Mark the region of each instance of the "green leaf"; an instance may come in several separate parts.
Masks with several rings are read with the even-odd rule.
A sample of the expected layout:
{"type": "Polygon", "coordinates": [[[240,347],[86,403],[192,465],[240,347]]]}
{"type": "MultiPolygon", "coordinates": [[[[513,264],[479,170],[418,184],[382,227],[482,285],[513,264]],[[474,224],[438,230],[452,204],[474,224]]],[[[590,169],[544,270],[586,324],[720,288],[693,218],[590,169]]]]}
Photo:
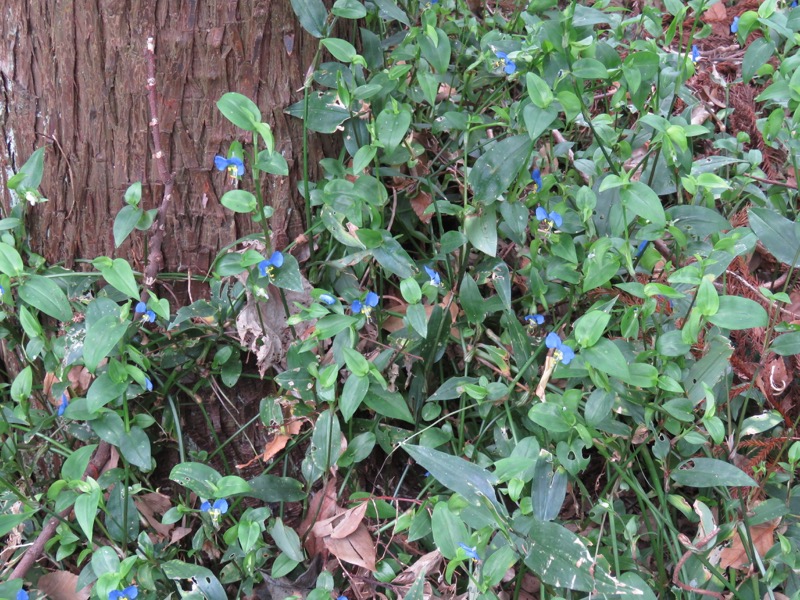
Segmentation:
{"type": "Polygon", "coordinates": [[[125,205],[119,212],[115,218],[113,228],[113,232],[115,247],[119,247],[136,227],[137,224],[145,212],[137,206],[125,205]]]}
{"type": "Polygon", "coordinates": [[[775,51],[775,45],[762,37],[758,37],[749,43],[744,55],[742,62],[742,80],[746,85],[752,78],[758,69],[765,65],[773,55],[775,51]]]}
{"type": "Polygon", "coordinates": [[[266,150],[262,150],[254,167],[264,172],[274,175],[283,176],[287,176],[289,172],[287,161],[280,152],[274,152],[270,153],[266,150]]]}
{"type": "Polygon", "coordinates": [[[120,322],[117,315],[107,315],[96,322],[88,325],[84,344],[83,353],[84,364],[90,372],[94,373],[100,362],[106,358],[127,332],[128,322],[120,322]]]}
{"type": "Polygon", "coordinates": [[[298,562],[304,561],[305,557],[301,547],[299,536],[293,529],[285,526],[280,518],[276,518],[275,522],[270,530],[270,534],[278,547],[282,551],[290,558],[298,562]]]}
{"type": "Polygon", "coordinates": [[[696,310],[703,316],[710,316],[716,314],[719,308],[719,296],[713,284],[711,276],[704,276],[700,283],[696,294],[695,303],[696,310]]]}
{"type": "Polygon", "coordinates": [[[308,458],[320,473],[324,473],[334,465],[341,454],[341,430],[337,415],[329,409],[322,412],[318,418],[312,436],[312,443],[308,453],[308,458]]]}
{"type": "Polygon", "coordinates": [[[223,116],[236,126],[247,131],[256,131],[255,125],[261,122],[261,115],[260,111],[254,102],[247,97],[238,93],[230,92],[223,95],[217,102],[217,106],[223,116]]]}
{"type": "Polygon", "coordinates": [[[213,498],[216,493],[216,484],[221,478],[220,474],[211,467],[202,463],[190,462],[184,462],[175,466],[170,473],[169,477],[170,479],[194,492],[199,496],[203,498],[213,498]]]}
{"type": "Polygon", "coordinates": [[[93,487],[89,493],[80,494],[76,499],[74,505],[75,516],[77,521],[88,541],[91,545],[93,534],[93,527],[101,495],[101,490],[97,487],[93,487]]]}
{"type": "Polygon", "coordinates": [[[428,332],[428,319],[425,307],[420,304],[412,304],[407,307],[406,318],[411,327],[423,338],[427,338],[428,332]]]}
{"type": "Polygon", "coordinates": [[[18,290],[19,296],[27,304],[56,319],[63,322],[70,321],[73,315],[69,302],[66,296],[59,286],[51,279],[38,275],[31,275],[18,290]]]}
{"type": "Polygon", "coordinates": [[[363,401],[369,388],[369,378],[365,376],[351,374],[346,380],[341,393],[340,403],[339,407],[344,421],[347,423],[363,401]]]}
{"type": "Polygon", "coordinates": [[[493,474],[479,466],[458,457],[425,447],[405,444],[400,446],[419,464],[444,486],[461,495],[469,502],[474,505],[481,505],[483,497],[492,502],[495,506],[500,507],[497,501],[495,491],[493,486],[497,484],[497,477],[493,474]]]}
{"type": "Polygon", "coordinates": [[[19,253],[15,248],[4,242],[0,242],[0,271],[10,277],[15,277],[20,275],[24,269],[24,265],[21,257],[19,253]]]}
{"type": "Polygon", "coordinates": [[[410,20],[404,11],[398,7],[396,0],[374,0],[379,9],[379,17],[384,20],[396,20],[408,27],[411,26],[410,20]]]}
{"type": "Polygon", "coordinates": [[[92,454],[97,447],[97,444],[92,444],[78,448],[64,461],[61,472],[62,478],[68,482],[73,481],[81,480],[91,459],[92,454]]]}
{"type": "Polygon", "coordinates": [[[141,200],[142,190],[142,185],[141,181],[132,184],[128,187],[124,195],[124,200],[127,205],[131,206],[138,207],[141,200]]]}
{"type": "Polygon", "coordinates": [[[399,393],[383,389],[380,385],[373,383],[364,399],[365,404],[379,415],[392,419],[401,420],[410,423],[414,423],[415,421],[403,396],[399,393]]]}
{"type": "MultiPolygon", "coordinates": [[[[308,117],[306,125],[310,130],[321,133],[334,133],[343,122],[350,117],[349,111],[338,103],[336,94],[329,92],[317,92],[309,95],[308,102],[308,117]]],[[[285,109],[287,113],[300,119],[304,119],[304,101],[301,100],[285,109]]]]}
{"type": "Polygon", "coordinates": [[[357,54],[355,47],[347,41],[337,38],[327,38],[321,40],[321,44],[338,60],[344,63],[351,63],[353,59],[357,54]]]}
{"type": "Polygon", "coordinates": [[[191,580],[199,589],[202,594],[202,598],[209,600],[227,600],[228,596],[221,584],[213,572],[206,568],[195,564],[190,564],[177,560],[172,560],[163,564],[161,569],[166,577],[175,581],[178,586],[182,585],[186,580],[191,580]]]}
{"type": "Polygon", "coordinates": [[[620,190],[620,196],[623,205],[629,210],[657,227],[662,228],[666,225],[666,218],[662,204],[657,194],[648,186],[640,181],[636,181],[625,187],[620,190]]]}
{"type": "Polygon", "coordinates": [[[580,317],[574,324],[574,331],[576,340],[582,348],[587,348],[593,346],[602,336],[609,321],[611,315],[603,311],[593,310],[580,317]]]}
{"type": "Polygon", "coordinates": [[[283,254],[284,262],[282,266],[276,270],[273,284],[279,288],[297,292],[302,292],[304,291],[298,262],[294,256],[287,252],[283,254]]]}
{"type": "Polygon", "coordinates": [[[32,153],[25,163],[16,174],[8,179],[7,183],[7,187],[12,190],[36,189],[40,186],[43,175],[43,167],[45,147],[41,147],[32,153]]]}
{"type": "Polygon", "coordinates": [[[451,560],[455,558],[460,543],[466,543],[470,538],[463,520],[453,513],[448,507],[446,502],[439,502],[434,507],[431,522],[431,526],[433,535],[434,545],[446,559],[451,560]]]}
{"type": "Polygon", "coordinates": [[[238,476],[223,476],[215,484],[217,488],[216,497],[229,497],[239,495],[248,494],[251,490],[251,488],[247,481],[238,476]]]}
{"type": "Polygon", "coordinates": [[[589,348],[584,349],[581,353],[585,360],[586,364],[596,369],[627,382],[629,375],[629,371],[627,361],[622,353],[616,345],[611,341],[605,338],[601,338],[596,344],[589,348]]]}
{"type": "Polygon", "coordinates": [[[126,435],[121,436],[119,448],[122,455],[128,462],[146,472],[151,470],[152,464],[150,440],[146,433],[138,426],[132,426],[126,435]]]}
{"type": "Polygon", "coordinates": [[[234,212],[239,213],[249,213],[257,211],[257,199],[250,191],[236,189],[227,191],[220,199],[220,203],[225,207],[234,212]]]}
{"type": "Polygon", "coordinates": [[[17,374],[11,386],[10,393],[12,399],[17,402],[21,402],[26,400],[30,397],[32,389],[33,374],[31,366],[27,366],[17,374]]]}
{"type": "Polygon", "coordinates": [[[366,16],[367,12],[362,3],[357,0],[337,0],[332,7],[332,13],[337,17],[349,19],[360,19],[366,16]]]}
{"type": "Polygon", "coordinates": [[[445,74],[449,66],[451,55],[451,43],[446,33],[441,28],[435,28],[436,40],[432,40],[428,35],[422,35],[417,38],[420,48],[422,56],[434,69],[439,74],[445,74]]]}
{"type": "Polygon", "coordinates": [[[279,477],[267,474],[262,474],[248,481],[252,490],[245,495],[256,498],[268,503],[281,502],[295,502],[302,501],[306,496],[302,483],[298,480],[287,477],[279,477]]]}
{"type": "Polygon", "coordinates": [[[553,108],[541,109],[537,108],[532,105],[528,105],[523,110],[523,119],[530,138],[534,143],[544,133],[549,129],[558,116],[558,111],[553,108]]]}
{"type": "Polygon", "coordinates": [[[800,331],[796,331],[783,334],[774,339],[769,349],[776,354],[783,356],[800,354],[800,331]]]}
{"type": "Polygon", "coordinates": [[[124,380],[119,382],[113,380],[107,372],[103,372],[93,381],[86,395],[86,404],[87,410],[91,413],[96,413],[105,405],[121,397],[128,387],[128,381],[124,380]]]}
{"type": "Polygon", "coordinates": [[[475,201],[480,203],[489,204],[505,193],[511,184],[528,164],[534,143],[528,135],[516,135],[497,142],[476,161],[468,176],[468,182],[473,191],[475,201]]]}
{"type": "Polygon", "coordinates": [[[291,0],[292,7],[300,22],[301,26],[313,36],[317,38],[323,38],[327,29],[326,23],[328,16],[326,8],[321,0],[291,0]]]}
{"type": "Polygon", "coordinates": [[[482,568],[482,583],[488,586],[490,589],[500,584],[506,574],[516,563],[519,557],[511,546],[502,546],[490,556],[485,561],[482,568]]]}
{"type": "Polygon", "coordinates": [[[798,237],[796,223],[783,217],[772,210],[764,208],[750,208],[749,213],[749,223],[750,227],[769,252],[782,262],[795,267],[800,266],[800,241],[798,237]]]}
{"type": "Polygon", "coordinates": [[[380,246],[372,249],[372,254],[375,259],[385,270],[401,279],[412,277],[415,272],[414,263],[406,250],[402,247],[398,241],[394,239],[388,231],[382,230],[380,231],[382,239],[380,246]]]}
{"type": "Polygon", "coordinates": [[[731,330],[740,330],[754,328],[766,327],[768,323],[768,316],[766,311],[759,303],[747,298],[735,296],[723,296],[719,298],[718,309],[716,313],[708,317],[709,322],[721,328],[731,330]]]}
{"type": "Polygon", "coordinates": [[[490,256],[496,256],[497,246],[497,227],[496,210],[494,204],[490,204],[482,207],[481,211],[477,214],[468,215],[465,219],[464,228],[468,240],[476,249],[490,256]]]}
{"type": "MultiPolygon", "coordinates": [[[[533,520],[530,532],[527,537],[530,549],[529,555],[524,558],[524,564],[546,584],[559,588],[564,588],[589,592],[595,590],[596,580],[589,571],[596,564],[583,542],[573,533],[562,526],[551,522],[533,520]]],[[[599,574],[595,569],[595,576],[599,574]]]]}
{"type": "Polygon", "coordinates": [[[102,257],[93,261],[93,265],[99,269],[104,279],[112,286],[129,297],[135,300],[139,300],[139,291],[137,283],[131,267],[127,261],[121,258],[116,258],[109,265],[107,257],[102,257]]]}
{"type": "Polygon", "coordinates": [[[554,99],[553,93],[549,85],[540,77],[534,73],[528,72],[526,75],[526,85],[528,93],[534,105],[541,109],[546,109],[551,105],[554,99]]]}
{"type": "Polygon", "coordinates": [[[573,64],[572,73],[577,77],[587,79],[604,79],[608,77],[608,71],[604,65],[599,60],[590,58],[583,58],[578,60],[573,64]]]}
{"type": "Polygon", "coordinates": [[[572,425],[565,420],[563,407],[549,402],[541,402],[533,405],[528,413],[528,418],[548,431],[556,433],[562,433],[572,430],[572,425]]]}
{"type": "Polygon", "coordinates": [[[387,106],[377,117],[376,122],[376,129],[379,141],[385,145],[384,152],[389,155],[398,147],[405,137],[412,120],[411,112],[403,107],[396,112],[391,106],[387,106]]]}
{"type": "Polygon", "coordinates": [[[475,281],[468,273],[462,280],[459,296],[460,301],[469,323],[479,323],[483,321],[485,314],[484,306],[485,302],[475,281]]]}
{"type": "Polygon", "coordinates": [[[706,458],[691,458],[682,462],[672,470],[670,476],[676,483],[690,487],[702,488],[720,486],[732,487],[745,486],[758,486],[757,482],[736,466],[722,460],[706,458]]]}

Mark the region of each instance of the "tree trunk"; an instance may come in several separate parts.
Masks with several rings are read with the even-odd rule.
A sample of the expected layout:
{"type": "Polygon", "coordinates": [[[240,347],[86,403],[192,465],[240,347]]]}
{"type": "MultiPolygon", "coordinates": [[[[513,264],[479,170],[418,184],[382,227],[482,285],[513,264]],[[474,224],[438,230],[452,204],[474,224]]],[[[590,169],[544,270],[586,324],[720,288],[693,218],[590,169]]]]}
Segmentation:
{"type": "MultiPolygon", "coordinates": [[[[219,248],[256,229],[247,215],[236,216],[221,206],[218,199],[230,186],[225,174],[212,168],[215,154],[226,154],[229,143],[237,138],[247,147],[252,139],[223,119],[215,103],[228,90],[252,97],[275,133],[276,145],[290,164],[290,178],[269,177],[263,182],[265,198],[276,210],[271,223],[278,249],[303,231],[303,204],[295,183],[302,175],[302,123],[284,114],[283,109],[302,96],[299,92],[318,43],[302,33],[288,0],[0,0],[3,44],[0,48],[0,133],[4,141],[0,174],[4,215],[14,200],[4,184],[38,146],[47,145],[42,193],[50,201],[30,208],[28,223],[31,247],[51,262],[116,255],[128,259],[135,268],[143,269],[143,236],[134,234],[115,252],[111,227],[130,183],[143,181],[143,209],[158,207],[163,189],[153,158],[147,99],[146,39],[152,35],[156,41],[157,92],[162,146],[175,183],[164,245],[165,271],[207,272],[219,248]]],[[[316,165],[319,157],[312,154],[308,164],[316,165]]]]}

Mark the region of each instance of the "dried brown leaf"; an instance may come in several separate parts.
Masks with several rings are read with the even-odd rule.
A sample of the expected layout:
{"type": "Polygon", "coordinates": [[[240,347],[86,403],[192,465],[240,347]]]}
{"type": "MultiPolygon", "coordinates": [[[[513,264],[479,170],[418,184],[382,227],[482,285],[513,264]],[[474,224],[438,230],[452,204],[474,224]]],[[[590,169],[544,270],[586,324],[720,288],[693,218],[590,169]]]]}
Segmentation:
{"type": "MultiPolygon", "coordinates": [[[[731,567],[742,570],[749,568],[750,562],[738,529],[734,537],[731,546],[722,550],[720,561],[720,568],[725,569],[731,567]]],[[[749,532],[754,546],[759,555],[763,557],[774,544],[774,533],[780,519],[777,519],[769,522],[751,526],[749,532]]]]}
{"type": "Polygon", "coordinates": [[[311,557],[321,552],[322,546],[319,542],[317,537],[313,535],[307,535],[317,521],[327,519],[334,515],[337,509],[336,500],[337,477],[331,477],[326,484],[323,489],[313,494],[309,503],[306,515],[297,530],[298,534],[301,538],[306,536],[305,543],[305,547],[311,557]]]}
{"type": "Polygon", "coordinates": [[[433,574],[439,566],[443,558],[439,550],[435,550],[422,556],[413,564],[398,574],[392,582],[392,584],[400,586],[412,585],[419,575],[424,572],[428,575],[433,574]]]}
{"type": "Polygon", "coordinates": [[[322,541],[327,549],[336,557],[341,561],[363,567],[371,571],[375,571],[376,550],[374,541],[365,525],[362,523],[349,535],[342,538],[334,538],[330,536],[323,537],[322,541]]]}
{"type": "Polygon", "coordinates": [[[725,22],[728,20],[726,8],[722,1],[718,1],[710,6],[704,13],[702,17],[702,20],[708,23],[717,22],[725,22]]]}
{"type": "Polygon", "coordinates": [[[134,497],[134,503],[138,511],[163,539],[169,539],[171,533],[175,525],[164,525],[161,520],[155,517],[156,513],[162,515],[167,512],[172,505],[169,497],[163,494],[154,492],[134,497]]]}
{"type": "Polygon", "coordinates": [[[367,507],[367,502],[363,502],[354,508],[341,512],[327,519],[317,522],[314,526],[312,531],[315,536],[320,537],[330,536],[337,539],[345,538],[354,532],[364,519],[367,507]]]}
{"type": "Polygon", "coordinates": [[[426,224],[430,222],[433,216],[433,213],[425,213],[425,211],[432,203],[432,198],[430,194],[422,190],[418,190],[417,194],[409,200],[413,210],[422,223],[426,224]]]}
{"type": "Polygon", "coordinates": [[[87,586],[80,590],[76,591],[78,576],[72,573],[65,571],[56,571],[44,575],[40,577],[36,585],[37,589],[44,594],[51,600],[87,600],[90,596],[90,586],[87,586]]]}

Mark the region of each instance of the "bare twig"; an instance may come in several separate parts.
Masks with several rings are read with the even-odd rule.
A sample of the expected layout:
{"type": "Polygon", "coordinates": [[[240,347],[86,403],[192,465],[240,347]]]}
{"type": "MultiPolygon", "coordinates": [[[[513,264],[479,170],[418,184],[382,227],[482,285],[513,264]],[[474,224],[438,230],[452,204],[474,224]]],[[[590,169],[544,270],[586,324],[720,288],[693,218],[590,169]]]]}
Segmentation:
{"type": "MultiPolygon", "coordinates": [[[[683,555],[676,565],[674,570],[672,579],[673,583],[682,589],[702,595],[710,596],[721,600],[724,598],[723,594],[691,586],[680,581],[680,572],[685,563],[693,552],[690,547],[683,555]]],[[[719,533],[719,528],[716,528],[706,536],[694,544],[696,548],[701,548],[710,541],[719,533]]]]}

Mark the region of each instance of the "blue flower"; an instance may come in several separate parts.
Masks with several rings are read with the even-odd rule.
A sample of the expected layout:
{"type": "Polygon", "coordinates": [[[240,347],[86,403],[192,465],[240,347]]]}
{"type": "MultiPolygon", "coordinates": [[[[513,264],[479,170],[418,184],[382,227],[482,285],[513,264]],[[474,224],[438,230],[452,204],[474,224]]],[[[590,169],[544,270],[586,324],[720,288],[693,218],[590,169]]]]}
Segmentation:
{"type": "Polygon", "coordinates": [[[208,501],[204,501],[201,505],[200,510],[209,514],[215,523],[223,513],[224,515],[228,510],[229,506],[227,500],[223,499],[218,499],[214,501],[213,505],[208,501]]]}
{"type": "Polygon", "coordinates": [[[574,350],[565,344],[563,342],[556,332],[552,332],[547,335],[545,342],[547,348],[554,349],[553,356],[554,360],[559,361],[566,365],[570,363],[575,356],[574,350]]]}
{"type": "Polygon", "coordinates": [[[640,243],[637,249],[636,253],[635,258],[638,258],[642,256],[646,249],[649,243],[649,241],[645,240],[640,243]]]}
{"type": "Polygon", "coordinates": [[[145,376],[145,387],[146,391],[151,392],[153,391],[153,384],[149,377],[145,376]]]}
{"type": "MultiPolygon", "coordinates": [[[[5,291],[2,285],[0,285],[0,299],[5,293],[5,291]]],[[[24,592],[24,590],[19,590],[22,591],[24,592]]]]}
{"type": "Polygon", "coordinates": [[[458,544],[460,548],[463,549],[467,557],[471,558],[472,560],[479,561],[481,560],[477,552],[475,547],[471,547],[466,544],[462,542],[458,544]]]}
{"type": "Polygon", "coordinates": [[[529,326],[534,327],[537,325],[542,325],[545,319],[543,315],[535,314],[531,314],[524,317],[524,321],[528,322],[529,326]]]}
{"type": "Polygon", "coordinates": [[[531,177],[535,185],[534,192],[537,192],[543,189],[543,184],[540,169],[536,168],[531,172],[531,177]]]}
{"type": "Polygon", "coordinates": [[[319,300],[324,304],[328,305],[329,306],[335,304],[336,300],[336,298],[330,294],[324,293],[319,296],[319,300]]]}
{"type": "Polygon", "coordinates": [[[740,18],[739,16],[734,16],[732,22],[730,26],[730,32],[734,34],[738,32],[738,26],[740,18]]]}
{"type": "Polygon", "coordinates": [[[504,70],[506,74],[510,75],[516,72],[517,67],[514,61],[508,58],[507,53],[501,51],[497,51],[496,54],[497,58],[502,59],[504,66],[504,70]]]}
{"type": "Polygon", "coordinates": [[[696,45],[693,45],[691,49],[691,59],[693,63],[697,63],[698,62],[700,58],[700,54],[699,50],[696,45]]]}
{"type": "Polygon", "coordinates": [[[227,170],[232,179],[236,179],[244,175],[245,169],[243,162],[240,158],[236,157],[227,158],[217,155],[214,160],[215,167],[221,171],[227,170]]]}
{"type": "Polygon", "coordinates": [[[16,599],[17,600],[29,600],[29,595],[27,591],[23,589],[21,589],[17,592],[16,599]]]}
{"type": "Polygon", "coordinates": [[[260,262],[258,266],[261,276],[264,277],[274,278],[274,269],[279,268],[284,264],[284,257],[282,253],[276,250],[272,254],[269,259],[266,259],[260,262]]]}
{"type": "Polygon", "coordinates": [[[146,303],[139,301],[135,308],[135,313],[142,314],[141,318],[142,322],[155,322],[156,318],[154,311],[147,309],[146,303]]]}
{"type": "Polygon", "coordinates": [[[63,416],[63,415],[69,404],[68,395],[64,392],[61,397],[59,405],[57,412],[58,416],[63,416]]]}
{"type": "MultiPolygon", "coordinates": [[[[337,597],[337,600],[348,600],[348,597],[344,595],[339,595],[341,596],[337,597]]],[[[434,4],[438,2],[438,0],[432,0],[433,5],[434,4]]]]}
{"type": "Polygon", "coordinates": [[[131,600],[135,599],[138,595],[138,591],[137,586],[133,585],[126,588],[121,591],[117,590],[114,590],[109,593],[108,600],[131,600]]]}
{"type": "Polygon", "coordinates": [[[364,301],[358,300],[354,300],[351,305],[351,309],[354,314],[362,314],[369,319],[372,309],[378,305],[379,297],[376,293],[369,291],[366,295],[364,301]]]}
{"type": "Polygon", "coordinates": [[[794,8],[798,7],[798,2],[799,1],[795,0],[791,3],[790,8],[794,8]]]}
{"type": "Polygon", "coordinates": [[[428,266],[424,266],[424,270],[430,279],[430,284],[437,287],[441,285],[441,278],[438,272],[428,266]]]}
{"type": "Polygon", "coordinates": [[[554,226],[559,228],[563,222],[562,216],[558,213],[554,211],[548,213],[543,207],[539,206],[535,211],[535,215],[538,220],[544,224],[546,229],[548,230],[554,226]]]}

